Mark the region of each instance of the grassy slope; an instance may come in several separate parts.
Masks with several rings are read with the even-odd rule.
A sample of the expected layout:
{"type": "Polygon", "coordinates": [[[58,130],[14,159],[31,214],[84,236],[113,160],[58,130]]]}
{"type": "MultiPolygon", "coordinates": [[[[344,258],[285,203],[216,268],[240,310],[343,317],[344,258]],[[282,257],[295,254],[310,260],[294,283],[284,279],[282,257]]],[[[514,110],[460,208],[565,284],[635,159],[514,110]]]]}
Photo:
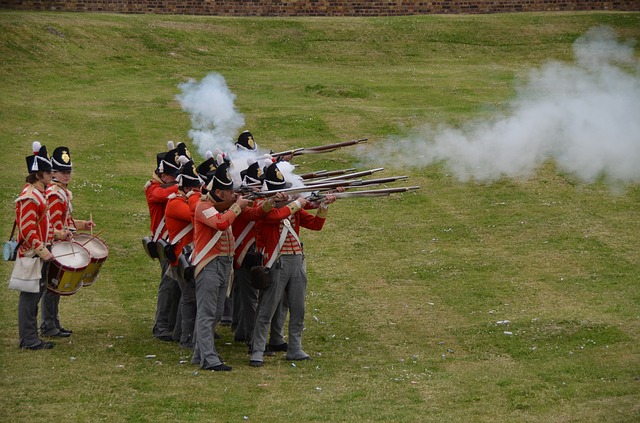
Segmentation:
{"type": "MultiPolygon", "coordinates": [[[[613,195],[605,185],[583,185],[548,164],[528,181],[502,181],[489,185],[461,184],[437,167],[406,171],[423,189],[419,194],[374,201],[345,201],[332,208],[330,221],[322,233],[305,233],[310,279],[305,347],[317,359],[294,367],[277,357],[261,369],[248,368],[243,345],[221,345],[221,353],[234,368],[232,374],[204,374],[182,361],[189,353],[150,338],[159,268],[143,255],[138,241],[149,225],[142,187],[167,139],[184,140],[191,123],[173,99],[179,83],[217,70],[226,79],[259,144],[277,149],[368,137],[373,145],[391,134],[424,122],[457,124],[493,114],[513,95],[514,83],[531,68],[548,60],[570,60],[572,42],[587,29],[598,24],[611,24],[622,37],[640,37],[640,14],[527,14],[479,16],[435,16],[369,19],[244,19],[1,12],[0,17],[0,158],[5,176],[0,181],[1,215],[12,216],[12,201],[24,177],[24,159],[34,138],[49,146],[69,145],[77,168],[73,182],[76,216],[83,219],[91,211],[112,251],[97,284],[61,301],[61,319],[76,332],[51,352],[33,353],[17,351],[16,293],[0,290],[0,357],[2,410],[7,421],[45,421],[64,415],[75,421],[241,421],[245,415],[252,421],[565,421],[635,421],[638,417],[638,267],[638,187],[613,195]],[[495,322],[507,319],[511,337],[495,322]]],[[[299,161],[303,171],[350,166],[354,158],[346,151],[299,161]]],[[[1,219],[0,233],[9,233],[11,218],[1,219]]],[[[2,280],[7,280],[11,266],[1,265],[2,280]]],[[[232,342],[230,333],[223,328],[223,344],[232,342]]]]}

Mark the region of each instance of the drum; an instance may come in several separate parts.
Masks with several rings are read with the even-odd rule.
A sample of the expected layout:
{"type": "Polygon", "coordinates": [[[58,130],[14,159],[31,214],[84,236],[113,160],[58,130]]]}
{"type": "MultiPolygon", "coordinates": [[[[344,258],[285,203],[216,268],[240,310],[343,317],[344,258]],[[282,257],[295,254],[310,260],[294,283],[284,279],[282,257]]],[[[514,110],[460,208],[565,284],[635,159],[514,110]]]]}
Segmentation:
{"type": "Polygon", "coordinates": [[[109,251],[108,247],[103,240],[96,236],[92,236],[86,233],[76,234],[74,238],[75,241],[83,246],[88,250],[90,257],[90,262],[82,279],[83,286],[89,286],[93,284],[97,278],[103,263],[106,261],[109,251]]]}
{"type": "Polygon", "coordinates": [[[49,265],[46,283],[48,290],[60,295],[70,295],[74,294],[83,286],[82,279],[86,269],[90,262],[89,252],[81,245],[75,242],[69,241],[60,241],[52,245],[51,252],[54,256],[54,258],[49,265]]]}

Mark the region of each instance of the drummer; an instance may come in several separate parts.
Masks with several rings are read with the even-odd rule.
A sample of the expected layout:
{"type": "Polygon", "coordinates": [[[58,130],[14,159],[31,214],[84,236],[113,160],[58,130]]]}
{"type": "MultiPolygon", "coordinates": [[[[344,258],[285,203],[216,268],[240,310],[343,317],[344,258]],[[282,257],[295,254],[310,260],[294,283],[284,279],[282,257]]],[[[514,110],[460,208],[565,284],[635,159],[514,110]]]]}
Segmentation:
{"type": "MultiPolygon", "coordinates": [[[[69,239],[71,234],[79,230],[91,230],[96,226],[92,220],[77,220],[72,218],[72,193],[67,188],[72,176],[72,165],[69,148],[62,146],[56,148],[53,152],[51,159],[52,176],[53,180],[46,190],[46,196],[49,208],[50,230],[60,233],[65,232],[69,239]]],[[[41,335],[47,337],[69,337],[73,332],[61,326],[59,318],[59,309],[60,295],[46,289],[42,297],[41,310],[41,323],[40,327],[41,335]]]]}
{"type": "MultiPolygon", "coordinates": [[[[46,188],[52,181],[51,165],[46,148],[36,141],[32,145],[34,154],[26,157],[27,167],[29,173],[26,179],[26,184],[16,201],[16,217],[19,247],[17,260],[26,257],[32,257],[36,256],[40,258],[37,264],[41,269],[41,276],[38,293],[21,291],[18,304],[18,322],[20,342],[20,348],[34,350],[50,349],[54,347],[54,343],[42,341],[38,336],[37,320],[38,314],[38,305],[45,287],[45,282],[48,264],[54,257],[47,247],[53,238],[49,227],[49,222],[46,198],[46,188]]],[[[61,237],[68,237],[68,231],[55,234],[61,237]]]]}

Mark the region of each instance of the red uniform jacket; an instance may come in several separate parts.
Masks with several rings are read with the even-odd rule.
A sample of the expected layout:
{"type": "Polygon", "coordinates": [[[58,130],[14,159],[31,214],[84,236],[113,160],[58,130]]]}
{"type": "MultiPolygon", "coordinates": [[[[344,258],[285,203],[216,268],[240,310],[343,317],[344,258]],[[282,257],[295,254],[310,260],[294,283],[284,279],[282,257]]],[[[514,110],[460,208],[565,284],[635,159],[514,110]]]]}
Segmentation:
{"type": "Polygon", "coordinates": [[[47,187],[46,193],[49,209],[50,226],[55,231],[61,231],[64,229],[69,229],[86,230],[86,221],[73,219],[72,214],[72,193],[64,185],[57,182],[54,182],[47,187]]]}
{"type": "MultiPolygon", "coordinates": [[[[158,227],[163,221],[168,197],[178,191],[178,186],[174,184],[164,184],[158,176],[154,174],[153,179],[146,183],[144,189],[151,219],[151,223],[150,227],[153,236],[154,235],[158,227]]],[[[165,227],[162,231],[160,238],[165,238],[168,234],[165,227]]]]}
{"type": "Polygon", "coordinates": [[[223,213],[219,213],[215,208],[212,201],[211,202],[206,195],[197,203],[194,216],[194,250],[192,255],[195,267],[195,275],[196,277],[205,265],[218,256],[233,256],[234,252],[234,237],[231,229],[231,225],[237,216],[241,214],[241,210],[239,206],[234,203],[228,210],[223,213]],[[195,258],[203,251],[210,240],[215,236],[218,231],[222,231],[221,235],[214,246],[205,255],[197,264],[195,258]]]}
{"type": "Polygon", "coordinates": [[[254,244],[256,239],[255,230],[256,221],[262,219],[273,207],[271,202],[267,201],[260,202],[257,202],[252,208],[246,207],[233,223],[232,227],[233,235],[235,239],[235,255],[234,266],[236,269],[241,267],[243,261],[246,254],[250,247],[254,244]],[[252,226],[243,239],[239,239],[240,236],[251,222],[254,222],[252,226]]]}
{"type": "Polygon", "coordinates": [[[298,235],[301,226],[311,230],[322,230],[328,212],[327,209],[320,208],[315,216],[303,209],[299,208],[298,203],[294,201],[288,205],[280,208],[271,210],[265,217],[256,224],[256,246],[258,250],[263,252],[264,265],[268,263],[276,248],[281,234],[282,220],[294,215],[296,216],[292,223],[292,227],[298,235]]]}
{"type": "MultiPolygon", "coordinates": [[[[196,206],[200,200],[201,193],[193,190],[186,195],[180,191],[176,194],[171,196],[166,206],[165,219],[167,228],[169,235],[169,241],[173,244],[178,234],[189,225],[193,225],[193,218],[196,206]]],[[[174,244],[175,261],[171,262],[171,266],[177,266],[179,257],[182,251],[183,247],[192,242],[194,233],[193,228],[181,238],[178,242],[174,244]]]]}
{"type": "Polygon", "coordinates": [[[49,228],[49,221],[45,187],[40,181],[34,184],[27,184],[23,189],[20,195],[16,200],[16,218],[18,233],[18,242],[22,242],[18,252],[18,257],[24,257],[26,252],[32,249],[42,258],[48,255],[49,251],[46,246],[52,241],[52,234],[49,228]]]}

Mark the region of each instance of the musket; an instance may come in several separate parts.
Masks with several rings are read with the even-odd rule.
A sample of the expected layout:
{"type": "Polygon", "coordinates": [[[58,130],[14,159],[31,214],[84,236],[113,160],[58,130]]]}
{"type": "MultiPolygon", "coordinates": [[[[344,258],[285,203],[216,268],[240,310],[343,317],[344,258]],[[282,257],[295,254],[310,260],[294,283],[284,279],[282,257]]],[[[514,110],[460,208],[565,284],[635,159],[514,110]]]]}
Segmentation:
{"type": "Polygon", "coordinates": [[[330,144],[313,147],[308,147],[303,150],[298,154],[312,154],[330,152],[338,149],[343,147],[355,145],[361,143],[367,142],[368,138],[363,138],[361,139],[353,140],[349,141],[341,142],[330,144]]]}
{"type": "MultiPolygon", "coordinates": [[[[279,193],[296,194],[316,191],[321,190],[328,190],[346,186],[350,183],[358,181],[335,181],[311,186],[304,185],[304,186],[286,188],[277,190],[257,191],[253,190],[249,191],[245,191],[251,188],[247,186],[238,188],[235,192],[241,194],[246,199],[251,201],[250,206],[253,206],[253,200],[260,198],[267,198],[275,195],[279,193]],[[240,192],[241,189],[248,193],[245,195],[240,192]]],[[[214,202],[213,205],[218,212],[223,212],[229,209],[235,202],[235,200],[230,200],[228,201],[214,202]]]]}
{"type": "MultiPolygon", "coordinates": [[[[358,191],[330,193],[337,199],[360,197],[369,197],[388,196],[395,193],[401,193],[419,189],[419,186],[412,186],[408,187],[384,188],[382,189],[366,190],[358,191]]],[[[305,199],[311,202],[321,201],[326,198],[327,194],[314,193],[305,199]]]]}
{"type": "Polygon", "coordinates": [[[276,157],[280,157],[288,155],[292,155],[295,156],[305,154],[313,154],[329,152],[334,151],[338,149],[343,147],[355,145],[361,143],[367,142],[367,138],[360,139],[348,141],[329,144],[312,147],[300,148],[285,151],[277,153],[271,153],[271,156],[276,157]]]}
{"type": "Polygon", "coordinates": [[[340,187],[345,187],[349,185],[351,181],[346,181],[341,180],[337,181],[333,181],[322,184],[311,185],[305,185],[297,187],[293,187],[275,190],[259,191],[253,192],[244,198],[264,198],[273,196],[280,193],[292,194],[296,194],[315,191],[322,190],[334,189],[340,187]]]}
{"type": "Polygon", "coordinates": [[[347,168],[349,169],[335,170],[332,171],[324,170],[313,172],[311,172],[299,175],[303,180],[318,178],[323,177],[329,177],[338,175],[342,175],[349,172],[356,170],[356,168],[347,168]]]}
{"type": "Polygon", "coordinates": [[[373,169],[357,172],[345,174],[337,176],[327,178],[315,181],[310,181],[309,184],[323,184],[327,182],[342,180],[353,179],[358,178],[364,176],[368,176],[374,173],[384,170],[384,168],[377,168],[373,169]]]}
{"type": "Polygon", "coordinates": [[[248,195],[253,193],[261,188],[262,184],[260,183],[251,183],[249,184],[243,184],[237,188],[234,189],[234,192],[241,195],[248,195]]]}
{"type": "Polygon", "coordinates": [[[371,185],[379,185],[398,181],[399,180],[406,180],[409,176],[392,176],[394,177],[389,177],[373,179],[365,180],[356,180],[351,183],[344,188],[349,188],[366,186],[371,185]]]}
{"type": "Polygon", "coordinates": [[[271,153],[269,154],[273,157],[280,157],[289,155],[293,155],[293,156],[301,154],[303,154],[301,152],[306,149],[304,148],[297,148],[295,149],[287,150],[275,153],[271,153]]]}

